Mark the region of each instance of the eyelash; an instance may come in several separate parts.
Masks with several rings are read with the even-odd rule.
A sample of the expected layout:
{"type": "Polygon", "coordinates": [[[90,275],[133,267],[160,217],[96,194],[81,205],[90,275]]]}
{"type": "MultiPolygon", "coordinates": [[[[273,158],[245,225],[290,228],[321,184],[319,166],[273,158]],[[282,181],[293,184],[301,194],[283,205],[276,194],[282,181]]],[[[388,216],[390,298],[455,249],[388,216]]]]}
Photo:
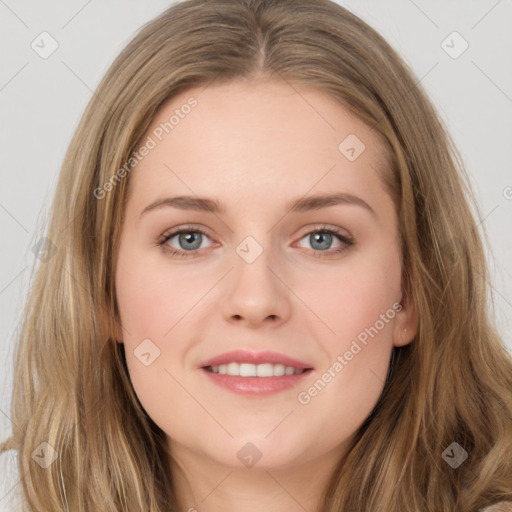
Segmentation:
{"type": "MultiPolygon", "coordinates": [[[[162,251],[172,256],[176,256],[184,258],[195,256],[200,249],[198,249],[191,251],[181,251],[166,245],[169,240],[175,236],[184,233],[199,233],[209,238],[210,238],[206,232],[199,228],[194,226],[184,226],[179,229],[163,235],[157,241],[157,245],[161,247],[162,251]]],[[[301,236],[301,239],[308,235],[319,233],[326,233],[334,235],[344,244],[334,250],[328,251],[323,251],[312,249],[315,253],[324,253],[329,256],[341,254],[355,244],[353,239],[345,235],[340,231],[334,228],[328,228],[326,225],[321,227],[307,232],[301,236]]],[[[322,255],[318,257],[327,257],[322,255]]]]}

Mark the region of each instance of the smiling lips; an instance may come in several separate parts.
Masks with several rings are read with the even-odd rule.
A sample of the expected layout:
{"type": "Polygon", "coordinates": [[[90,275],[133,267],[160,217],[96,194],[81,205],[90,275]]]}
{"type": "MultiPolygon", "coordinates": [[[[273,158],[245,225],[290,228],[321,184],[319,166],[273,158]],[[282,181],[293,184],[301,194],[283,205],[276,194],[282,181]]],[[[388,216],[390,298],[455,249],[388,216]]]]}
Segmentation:
{"type": "Polygon", "coordinates": [[[256,395],[267,394],[290,388],[296,385],[303,376],[314,369],[302,362],[275,352],[253,352],[245,350],[238,350],[223,354],[202,363],[199,368],[205,372],[215,383],[234,392],[239,393],[256,395]]]}

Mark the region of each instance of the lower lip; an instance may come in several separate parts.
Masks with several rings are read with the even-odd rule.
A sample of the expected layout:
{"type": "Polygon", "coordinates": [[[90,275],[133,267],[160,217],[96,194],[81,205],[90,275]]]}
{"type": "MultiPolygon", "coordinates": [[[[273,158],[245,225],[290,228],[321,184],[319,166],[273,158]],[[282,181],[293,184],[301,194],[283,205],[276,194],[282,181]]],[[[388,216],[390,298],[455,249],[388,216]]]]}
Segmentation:
{"type": "Polygon", "coordinates": [[[248,395],[258,395],[256,396],[266,395],[292,388],[301,382],[312,370],[309,369],[299,374],[281,376],[277,377],[243,377],[211,372],[202,367],[200,370],[205,373],[215,384],[236,393],[248,395]]]}

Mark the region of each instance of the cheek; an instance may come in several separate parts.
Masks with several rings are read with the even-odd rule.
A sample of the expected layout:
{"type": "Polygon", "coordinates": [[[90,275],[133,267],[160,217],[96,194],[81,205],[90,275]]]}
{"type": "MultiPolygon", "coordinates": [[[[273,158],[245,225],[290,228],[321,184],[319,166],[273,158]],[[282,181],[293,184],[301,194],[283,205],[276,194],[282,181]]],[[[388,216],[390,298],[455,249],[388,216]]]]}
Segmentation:
{"type": "Polygon", "coordinates": [[[164,339],[182,318],[186,321],[186,315],[201,298],[208,283],[190,276],[185,276],[183,271],[172,271],[164,265],[151,265],[151,261],[144,264],[127,259],[124,261],[120,260],[118,267],[116,283],[117,297],[123,325],[130,334],[131,339],[145,338],[164,339]]]}
{"type": "Polygon", "coordinates": [[[350,342],[359,336],[364,340],[364,333],[369,337],[368,330],[379,340],[389,339],[392,333],[393,320],[396,314],[393,305],[400,299],[401,275],[401,267],[398,248],[391,247],[387,251],[380,247],[373,251],[369,251],[363,255],[355,254],[345,260],[335,267],[325,268],[315,272],[315,281],[309,281],[312,285],[304,284],[303,297],[308,297],[305,301],[313,312],[317,312],[320,320],[317,332],[320,340],[324,339],[324,347],[331,356],[335,352],[349,349],[350,342]],[[372,327],[380,331],[376,334],[372,327]]]}
{"type": "Polygon", "coordinates": [[[123,329],[123,339],[128,370],[134,390],[145,410],[158,425],[165,425],[168,433],[174,432],[175,423],[168,424],[168,403],[171,396],[174,405],[185,417],[191,404],[190,396],[183,390],[193,387],[193,372],[183,372],[187,362],[186,356],[194,342],[193,334],[197,329],[197,318],[209,304],[207,293],[218,280],[218,273],[207,272],[197,273],[185,270],[185,266],[176,265],[173,269],[160,254],[157,259],[136,253],[127,254],[120,252],[116,273],[116,293],[123,329]]]}
{"type": "Polygon", "coordinates": [[[298,399],[308,412],[309,417],[323,414],[328,409],[333,425],[340,425],[341,430],[329,431],[331,436],[348,436],[358,428],[369,414],[379,399],[386,379],[392,347],[393,322],[397,311],[397,301],[400,297],[400,261],[397,251],[379,251],[339,270],[335,277],[315,282],[323,285],[324,295],[316,294],[316,308],[323,313],[322,319],[335,333],[328,332],[323,324],[317,328],[318,338],[326,355],[326,363],[302,391],[298,399]]]}

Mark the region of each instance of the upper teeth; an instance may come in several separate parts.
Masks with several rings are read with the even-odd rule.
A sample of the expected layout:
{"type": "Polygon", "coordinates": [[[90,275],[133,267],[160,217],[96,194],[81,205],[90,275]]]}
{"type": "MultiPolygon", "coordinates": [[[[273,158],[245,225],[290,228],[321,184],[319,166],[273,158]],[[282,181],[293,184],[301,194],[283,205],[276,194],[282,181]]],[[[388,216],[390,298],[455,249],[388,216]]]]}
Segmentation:
{"type": "Polygon", "coordinates": [[[267,363],[255,365],[256,364],[231,362],[231,363],[208,367],[209,370],[215,373],[246,377],[267,377],[289,375],[301,373],[305,370],[299,369],[281,364],[275,364],[267,363]]]}

